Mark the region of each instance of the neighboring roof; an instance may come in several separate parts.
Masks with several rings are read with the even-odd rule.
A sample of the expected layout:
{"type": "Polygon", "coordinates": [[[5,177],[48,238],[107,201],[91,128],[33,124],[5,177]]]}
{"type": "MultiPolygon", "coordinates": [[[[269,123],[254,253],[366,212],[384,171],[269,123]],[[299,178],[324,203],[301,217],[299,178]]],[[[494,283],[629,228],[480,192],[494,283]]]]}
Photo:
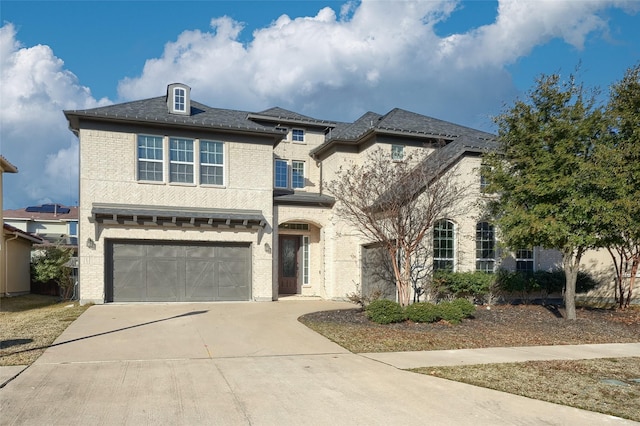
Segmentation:
{"type": "Polygon", "coordinates": [[[311,151],[311,155],[316,156],[328,150],[337,144],[346,145],[357,145],[362,142],[371,134],[376,134],[402,136],[411,136],[419,138],[438,139],[449,141],[464,138],[468,140],[470,144],[474,144],[480,147],[496,139],[495,135],[427,116],[396,108],[385,115],[381,115],[373,112],[368,112],[350,125],[339,126],[331,132],[325,143],[311,151]]]}
{"type": "Polygon", "coordinates": [[[7,224],[3,224],[4,233],[5,232],[27,240],[33,243],[40,244],[44,243],[43,239],[37,236],[21,230],[13,226],[7,224]]]}
{"type": "Polygon", "coordinates": [[[331,121],[316,119],[278,107],[274,107],[257,113],[249,113],[248,118],[254,120],[260,120],[285,124],[303,124],[309,126],[316,126],[325,128],[330,127],[335,127],[336,123],[331,121]]]}
{"type": "Polygon", "coordinates": [[[23,209],[9,210],[3,210],[3,217],[6,219],[17,219],[61,221],[78,220],[78,207],[59,205],[61,204],[43,204],[45,205],[29,207],[23,209]]]}
{"type": "Polygon", "coordinates": [[[99,223],[112,224],[144,224],[151,223],[159,225],[194,226],[232,227],[241,226],[249,228],[256,227],[263,228],[267,223],[261,211],[255,210],[194,208],[171,206],[139,206],[116,204],[93,203],[91,220],[99,223]]]}
{"type": "Polygon", "coordinates": [[[164,125],[174,125],[231,131],[237,131],[257,133],[273,136],[279,141],[282,137],[282,132],[276,130],[271,126],[265,126],[248,119],[249,112],[215,108],[191,100],[191,115],[169,114],[165,96],[152,98],[85,110],[68,110],[64,112],[70,124],[71,129],[78,132],[80,119],[89,119],[93,120],[127,122],[139,124],[164,125]]]}
{"type": "Polygon", "coordinates": [[[18,171],[17,167],[8,161],[4,156],[0,155],[0,174],[1,172],[8,173],[17,173],[18,171]]]}

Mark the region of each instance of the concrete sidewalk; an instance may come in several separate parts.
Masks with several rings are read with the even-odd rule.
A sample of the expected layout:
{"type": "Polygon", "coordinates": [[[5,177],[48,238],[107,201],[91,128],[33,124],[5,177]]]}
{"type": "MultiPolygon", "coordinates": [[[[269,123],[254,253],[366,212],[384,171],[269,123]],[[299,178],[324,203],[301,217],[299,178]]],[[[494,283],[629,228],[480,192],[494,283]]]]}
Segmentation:
{"type": "Polygon", "coordinates": [[[402,369],[407,369],[423,367],[472,365],[477,364],[487,364],[553,360],[574,360],[604,358],[633,357],[640,357],[640,343],[619,343],[615,344],[599,344],[539,346],[471,349],[399,352],[375,353],[363,353],[359,355],[402,369]]]}

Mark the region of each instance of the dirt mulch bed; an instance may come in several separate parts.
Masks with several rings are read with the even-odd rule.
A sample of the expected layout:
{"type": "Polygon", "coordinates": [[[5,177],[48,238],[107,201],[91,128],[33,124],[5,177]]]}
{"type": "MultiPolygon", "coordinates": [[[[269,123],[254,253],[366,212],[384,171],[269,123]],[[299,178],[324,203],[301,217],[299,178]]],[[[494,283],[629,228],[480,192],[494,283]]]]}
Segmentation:
{"type": "Polygon", "coordinates": [[[408,321],[389,325],[380,325],[370,322],[361,309],[341,310],[312,313],[299,318],[303,323],[353,352],[372,352],[457,349],[469,348],[580,344],[619,343],[640,342],[640,308],[634,307],[624,311],[578,308],[576,321],[565,320],[565,309],[554,306],[530,305],[497,305],[488,307],[479,306],[473,317],[457,325],[441,322],[433,324],[419,324],[408,321]]]}

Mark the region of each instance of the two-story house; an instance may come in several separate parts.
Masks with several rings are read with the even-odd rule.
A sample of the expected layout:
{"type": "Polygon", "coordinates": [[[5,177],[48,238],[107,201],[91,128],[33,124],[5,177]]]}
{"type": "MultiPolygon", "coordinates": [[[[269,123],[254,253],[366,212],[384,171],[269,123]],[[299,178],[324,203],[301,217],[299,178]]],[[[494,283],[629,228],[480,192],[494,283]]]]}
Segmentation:
{"type": "MultiPolygon", "coordinates": [[[[339,167],[363,161],[369,151],[378,148],[389,150],[389,161],[399,161],[412,150],[442,151],[449,167],[456,166],[469,185],[476,188],[458,217],[443,217],[437,224],[432,237],[437,240],[437,265],[458,270],[493,270],[499,260],[492,224],[482,218],[475,199],[480,195],[481,154],[496,147],[493,135],[397,108],[384,115],[368,112],[354,122],[335,122],[316,119],[276,107],[258,113],[214,108],[192,100],[189,86],[177,83],[169,85],[165,96],[86,110],[64,111],[72,130],[80,139],[80,188],[79,227],[80,299],[84,302],[259,300],[277,300],[279,295],[296,294],[339,300],[360,288],[368,278],[362,263],[370,244],[335,213],[335,200],[323,187],[323,182],[331,181],[339,167]]],[[[557,264],[558,256],[538,249],[518,251],[510,266],[521,269],[550,268],[557,264]]]]}

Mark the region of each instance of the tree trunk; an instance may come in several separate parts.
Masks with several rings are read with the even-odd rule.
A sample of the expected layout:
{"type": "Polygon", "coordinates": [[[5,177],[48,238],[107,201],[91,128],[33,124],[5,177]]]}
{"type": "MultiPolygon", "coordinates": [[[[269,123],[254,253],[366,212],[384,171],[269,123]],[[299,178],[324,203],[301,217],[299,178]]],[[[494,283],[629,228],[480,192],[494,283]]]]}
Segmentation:
{"type": "Polygon", "coordinates": [[[640,262],[640,260],[637,256],[633,258],[633,260],[630,275],[629,286],[625,304],[624,307],[627,308],[629,307],[631,301],[635,280],[640,262]]]}
{"type": "Polygon", "coordinates": [[[576,307],[575,303],[576,293],[576,285],[581,257],[581,250],[577,250],[577,252],[571,251],[565,251],[563,254],[563,267],[565,272],[566,286],[564,296],[566,315],[566,319],[571,320],[576,320],[576,307]]]}

